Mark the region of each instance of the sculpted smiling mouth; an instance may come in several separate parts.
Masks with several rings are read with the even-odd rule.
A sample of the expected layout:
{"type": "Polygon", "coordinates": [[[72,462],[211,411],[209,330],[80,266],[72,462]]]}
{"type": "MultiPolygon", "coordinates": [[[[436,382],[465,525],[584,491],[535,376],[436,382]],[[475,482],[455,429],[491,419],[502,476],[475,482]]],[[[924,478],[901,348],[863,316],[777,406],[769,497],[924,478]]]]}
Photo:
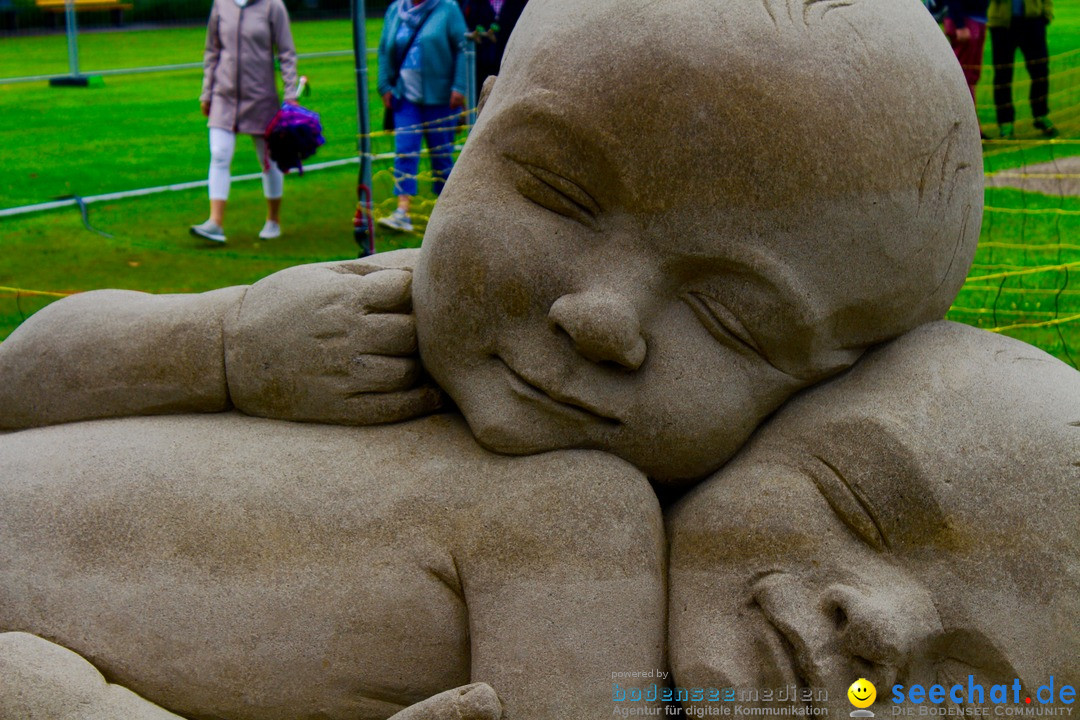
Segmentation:
{"type": "Polygon", "coordinates": [[[754,601],[756,608],[761,614],[761,626],[759,637],[769,658],[769,665],[778,673],[781,683],[786,686],[793,684],[799,687],[809,687],[808,679],[803,672],[797,660],[796,650],[785,633],[767,618],[759,605],[754,601]]]}
{"type": "Polygon", "coordinates": [[[786,612],[781,609],[786,604],[799,601],[794,595],[790,594],[791,579],[784,571],[772,570],[761,574],[751,585],[752,603],[760,612],[771,633],[779,640],[779,650],[773,660],[782,673],[792,673],[795,684],[801,687],[821,687],[827,684],[827,659],[821,652],[823,643],[817,642],[786,612]]]}
{"type": "Polygon", "coordinates": [[[582,413],[593,419],[612,425],[622,425],[621,421],[611,414],[584,400],[553,390],[548,389],[542,384],[527,377],[513,367],[504,359],[496,355],[495,359],[506,368],[511,379],[511,387],[519,395],[526,398],[554,404],[576,413],[582,413]]]}

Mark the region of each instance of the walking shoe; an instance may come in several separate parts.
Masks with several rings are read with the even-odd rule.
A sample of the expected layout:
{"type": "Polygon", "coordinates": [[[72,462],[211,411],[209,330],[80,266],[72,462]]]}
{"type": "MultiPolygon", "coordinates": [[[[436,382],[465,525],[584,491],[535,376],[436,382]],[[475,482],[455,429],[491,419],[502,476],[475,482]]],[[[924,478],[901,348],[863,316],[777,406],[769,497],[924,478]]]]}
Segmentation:
{"type": "Polygon", "coordinates": [[[1047,117],[1043,117],[1034,119],[1034,127],[1039,130],[1040,130],[1043,135],[1049,138],[1053,138],[1058,136],[1059,132],[1057,129],[1047,117]]]}
{"type": "Polygon", "coordinates": [[[1010,140],[1014,138],[1014,125],[1011,123],[1005,123],[1000,125],[1000,138],[1010,140]]]}
{"type": "Polygon", "coordinates": [[[258,234],[259,238],[266,240],[279,238],[282,234],[280,224],[275,221],[267,220],[258,234]]]}
{"type": "Polygon", "coordinates": [[[378,219],[378,224],[391,229],[402,232],[413,232],[413,226],[407,213],[403,210],[398,208],[389,216],[378,219]]]}
{"type": "Polygon", "coordinates": [[[198,225],[194,225],[189,228],[192,235],[206,239],[216,243],[226,243],[226,238],[223,228],[215,223],[210,219],[198,225]]]}

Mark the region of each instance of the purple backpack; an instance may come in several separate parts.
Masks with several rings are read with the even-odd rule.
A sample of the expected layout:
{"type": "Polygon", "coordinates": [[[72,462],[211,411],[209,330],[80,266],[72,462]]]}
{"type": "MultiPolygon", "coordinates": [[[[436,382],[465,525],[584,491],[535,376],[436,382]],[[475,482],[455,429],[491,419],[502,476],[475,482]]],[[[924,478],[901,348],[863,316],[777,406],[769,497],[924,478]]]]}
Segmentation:
{"type": "Polygon", "coordinates": [[[287,173],[295,167],[301,176],[303,172],[301,161],[315,154],[317,148],[325,143],[318,113],[298,105],[284,103],[266,128],[265,135],[269,160],[273,161],[283,173],[287,173]]]}

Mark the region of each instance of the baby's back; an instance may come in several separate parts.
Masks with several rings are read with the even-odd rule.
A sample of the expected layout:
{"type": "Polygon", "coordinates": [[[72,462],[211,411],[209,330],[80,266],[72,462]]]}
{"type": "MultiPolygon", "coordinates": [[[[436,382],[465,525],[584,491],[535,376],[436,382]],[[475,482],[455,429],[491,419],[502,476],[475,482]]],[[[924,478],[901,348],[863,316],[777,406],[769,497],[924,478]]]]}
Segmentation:
{"type": "MultiPolygon", "coordinates": [[[[356,428],[296,424],[227,414],[108,420],[0,435],[0,630],[23,630],[51,639],[84,655],[111,680],[185,716],[266,719],[305,716],[379,718],[437,692],[470,681],[469,626],[461,576],[497,548],[505,527],[517,523],[508,507],[528,511],[524,485],[579,470],[589,463],[620,463],[595,453],[561,453],[525,458],[502,458],[480,450],[458,418],[442,415],[402,425],[356,428]]],[[[541,517],[552,494],[539,491],[535,514],[541,517]]]]}
{"type": "Polygon", "coordinates": [[[433,491],[417,492],[425,470],[423,441],[433,433],[410,432],[412,443],[392,441],[402,430],[330,428],[257,420],[232,414],[107,421],[42,429],[0,437],[0,466],[5,469],[2,487],[0,626],[39,634],[86,655],[108,678],[181,713],[199,716],[213,709],[226,717],[245,717],[257,705],[259,717],[293,717],[298,704],[332,711],[330,716],[384,717],[423,694],[468,682],[468,649],[464,606],[454,590],[455,572],[433,491]]]}

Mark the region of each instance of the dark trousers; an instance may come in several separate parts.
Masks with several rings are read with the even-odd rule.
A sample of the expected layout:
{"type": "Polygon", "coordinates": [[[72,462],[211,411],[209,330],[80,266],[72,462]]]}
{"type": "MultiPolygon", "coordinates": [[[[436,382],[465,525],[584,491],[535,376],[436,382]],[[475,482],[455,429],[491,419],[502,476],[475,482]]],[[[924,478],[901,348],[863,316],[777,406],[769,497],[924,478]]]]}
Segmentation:
{"type": "Polygon", "coordinates": [[[1014,17],[1010,27],[991,27],[990,32],[994,70],[994,98],[998,124],[1010,124],[1015,122],[1015,110],[1012,99],[1013,65],[1017,48],[1022,53],[1031,80],[1030,101],[1033,116],[1037,118],[1045,117],[1049,113],[1048,102],[1049,85],[1048,78],[1048,51],[1046,37],[1047,22],[1041,18],[1024,18],[1014,17]]]}

